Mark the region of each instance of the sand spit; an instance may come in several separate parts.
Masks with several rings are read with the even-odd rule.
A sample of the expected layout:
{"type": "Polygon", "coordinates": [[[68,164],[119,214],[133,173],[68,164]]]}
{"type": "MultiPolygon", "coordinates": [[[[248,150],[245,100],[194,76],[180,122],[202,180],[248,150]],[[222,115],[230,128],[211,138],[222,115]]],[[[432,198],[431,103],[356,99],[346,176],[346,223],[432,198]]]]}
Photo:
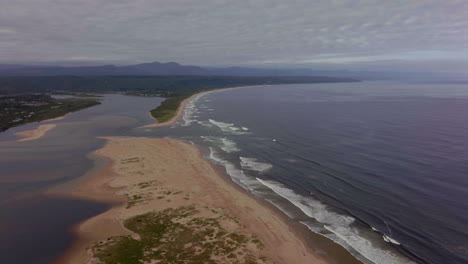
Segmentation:
{"type": "MultiPolygon", "coordinates": [[[[183,100],[178,107],[176,115],[169,120],[165,122],[151,124],[143,126],[141,127],[144,128],[151,128],[155,127],[168,126],[172,125],[181,117],[183,113],[185,108],[185,104],[194,97],[203,93],[205,93],[207,92],[202,92],[202,93],[198,93],[191,96],[183,100]]],[[[151,114],[149,111],[149,116],[153,119],[157,121],[151,114]]]]}
{"type": "MultiPolygon", "coordinates": [[[[235,233],[245,242],[228,257],[216,255],[211,258],[217,263],[236,263],[247,255],[258,263],[326,263],[307,248],[304,243],[283,220],[270,209],[237,188],[225,178],[218,174],[211,164],[205,160],[197,148],[189,144],[177,140],[121,137],[111,137],[104,148],[95,153],[110,160],[109,166],[76,188],[74,195],[82,198],[115,203],[109,211],[85,221],[75,229],[79,241],[58,263],[99,263],[92,258],[93,242],[106,241],[110,236],[123,235],[130,235],[135,239],[141,239],[138,235],[125,228],[123,224],[126,219],[131,219],[149,212],[160,212],[180,208],[192,208],[196,211],[190,220],[201,218],[219,220],[218,229],[222,229],[225,233],[235,233]]],[[[221,234],[220,230],[214,229],[215,234],[221,234]]],[[[186,244],[187,251],[192,245],[186,244]]],[[[204,249],[196,248],[197,252],[204,249]]]]}
{"type": "MultiPolygon", "coordinates": [[[[254,85],[252,86],[242,86],[226,88],[215,89],[201,92],[194,94],[187,98],[182,101],[178,107],[176,115],[169,120],[165,122],[151,124],[143,126],[141,127],[144,128],[148,128],[173,125],[182,115],[183,115],[186,103],[195,97],[201,95],[222,90],[227,90],[243,88],[246,88],[261,87],[266,85],[254,85]]],[[[149,111],[149,116],[155,120],[157,121],[151,114],[149,111]]]]}
{"type": "Polygon", "coordinates": [[[17,140],[18,141],[29,141],[38,139],[44,136],[47,132],[56,127],[56,124],[47,124],[45,125],[41,125],[36,128],[36,129],[19,132],[15,133],[16,137],[17,136],[22,138],[17,140]]]}

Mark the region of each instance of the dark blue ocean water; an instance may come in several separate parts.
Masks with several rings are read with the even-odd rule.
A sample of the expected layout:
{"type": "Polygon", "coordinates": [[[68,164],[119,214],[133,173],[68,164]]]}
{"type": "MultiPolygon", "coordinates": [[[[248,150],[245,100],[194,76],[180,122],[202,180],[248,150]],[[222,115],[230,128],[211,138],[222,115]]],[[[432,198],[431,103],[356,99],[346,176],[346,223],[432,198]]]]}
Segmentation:
{"type": "Polygon", "coordinates": [[[183,120],[179,121],[172,134],[193,141],[206,147],[212,160],[224,166],[234,181],[255,194],[269,200],[292,218],[349,249],[361,260],[368,263],[410,263],[415,262],[449,264],[468,263],[468,85],[440,85],[363,82],[347,84],[319,84],[272,86],[226,90],[200,96],[189,104],[183,120]]]}

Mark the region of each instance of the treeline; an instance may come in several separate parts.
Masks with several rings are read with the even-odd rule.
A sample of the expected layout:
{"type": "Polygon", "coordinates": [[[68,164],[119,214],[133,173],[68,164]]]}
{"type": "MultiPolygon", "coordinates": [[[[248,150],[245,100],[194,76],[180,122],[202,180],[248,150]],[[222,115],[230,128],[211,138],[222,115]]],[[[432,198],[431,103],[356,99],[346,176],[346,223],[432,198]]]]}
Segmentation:
{"type": "Polygon", "coordinates": [[[122,92],[139,95],[170,97],[184,96],[195,92],[212,89],[238,86],[255,85],[280,84],[319,83],[352,82],[357,80],[346,78],[320,77],[303,76],[305,77],[284,76],[262,77],[212,76],[46,76],[42,77],[4,77],[0,78],[0,95],[7,95],[29,93],[40,93],[63,92],[86,93],[122,92]]]}
{"type": "Polygon", "coordinates": [[[94,98],[77,98],[57,99],[45,94],[23,94],[19,95],[0,96],[0,132],[5,130],[11,127],[31,122],[37,122],[62,116],[68,113],[76,111],[99,104],[100,104],[99,100],[94,98]]]}

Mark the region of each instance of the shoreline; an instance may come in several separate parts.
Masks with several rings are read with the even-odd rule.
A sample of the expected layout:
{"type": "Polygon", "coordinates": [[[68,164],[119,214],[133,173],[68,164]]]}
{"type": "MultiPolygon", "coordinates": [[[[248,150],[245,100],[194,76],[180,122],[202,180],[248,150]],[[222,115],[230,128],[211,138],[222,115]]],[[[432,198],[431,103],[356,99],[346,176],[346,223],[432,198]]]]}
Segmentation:
{"type": "Polygon", "coordinates": [[[15,137],[16,136],[20,138],[15,141],[19,142],[36,140],[41,138],[47,134],[47,132],[53,129],[58,125],[54,124],[46,124],[44,125],[40,125],[36,128],[35,129],[18,132],[15,133],[15,137]]]}
{"type": "MultiPolygon", "coordinates": [[[[213,92],[218,92],[216,91],[235,89],[244,88],[259,87],[266,86],[264,85],[250,85],[248,86],[239,86],[233,87],[221,88],[205,91],[198,92],[181,101],[177,109],[176,115],[171,118],[170,120],[163,122],[159,123],[157,122],[155,123],[142,126],[139,128],[152,128],[156,127],[167,126],[175,124],[180,118],[184,112],[186,103],[192,99],[197,96],[199,96],[213,92]]],[[[154,120],[157,121],[157,119],[151,115],[151,112],[148,112],[149,116],[154,120]]]]}
{"type": "Polygon", "coordinates": [[[208,207],[222,212],[228,216],[237,219],[239,224],[233,227],[234,231],[244,234],[255,234],[266,247],[252,250],[255,256],[265,256],[274,263],[327,263],[323,258],[309,248],[299,234],[288,225],[281,216],[259,201],[229,183],[227,178],[220,175],[210,162],[203,157],[199,148],[178,140],[122,137],[111,137],[104,148],[97,150],[96,154],[109,160],[109,164],[101,171],[78,186],[73,193],[74,197],[113,204],[109,210],[77,225],[73,230],[78,239],[76,243],[60,258],[55,263],[90,263],[89,245],[93,242],[101,241],[115,235],[136,235],[123,227],[123,220],[151,211],[196,204],[198,209],[208,207]],[[145,200],[128,207],[135,195],[144,196],[145,200]],[[163,187],[164,192],[180,193],[160,198],[156,192],[163,187]],[[144,193],[137,187],[152,182],[148,188],[153,194],[144,193]],[[141,170],[142,167],[151,169],[141,170]]]}
{"type": "Polygon", "coordinates": [[[45,122],[56,121],[61,120],[67,117],[67,115],[71,114],[71,112],[67,113],[61,116],[54,118],[52,118],[40,121],[38,122],[45,122]]]}

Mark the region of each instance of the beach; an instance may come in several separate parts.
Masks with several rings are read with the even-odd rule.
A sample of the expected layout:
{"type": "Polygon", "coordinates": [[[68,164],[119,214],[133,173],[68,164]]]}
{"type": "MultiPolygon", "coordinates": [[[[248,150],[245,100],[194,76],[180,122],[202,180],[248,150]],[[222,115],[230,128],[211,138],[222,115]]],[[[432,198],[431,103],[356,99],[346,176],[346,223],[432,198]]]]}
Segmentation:
{"type": "MultiPolygon", "coordinates": [[[[138,236],[123,226],[124,220],[150,212],[193,206],[198,210],[197,216],[212,218],[221,217],[220,224],[228,232],[234,232],[246,237],[254,237],[261,241],[262,246],[256,246],[246,242],[246,252],[262,263],[326,263],[308,249],[305,244],[281,218],[256,200],[238,189],[221,176],[201,154],[197,148],[187,143],[170,139],[158,139],[123,137],[109,137],[105,147],[97,151],[96,154],[109,159],[109,166],[77,187],[73,194],[80,198],[108,202],[116,204],[108,211],[81,223],[75,230],[79,242],[57,263],[93,263],[91,248],[92,243],[104,240],[111,236],[122,235],[138,236]]],[[[217,263],[235,263],[224,260],[217,263]]]]}

